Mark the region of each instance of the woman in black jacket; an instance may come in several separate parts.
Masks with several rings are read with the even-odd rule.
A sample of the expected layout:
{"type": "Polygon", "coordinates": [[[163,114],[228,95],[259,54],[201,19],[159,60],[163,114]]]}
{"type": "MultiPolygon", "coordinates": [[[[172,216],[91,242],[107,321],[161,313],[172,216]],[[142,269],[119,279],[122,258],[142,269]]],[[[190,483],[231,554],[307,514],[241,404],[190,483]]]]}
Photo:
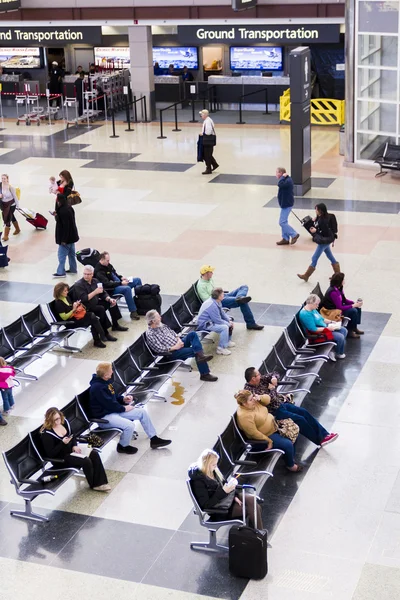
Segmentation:
{"type": "MultiPolygon", "coordinates": [[[[57,408],[53,407],[46,410],[44,423],[41,428],[42,440],[46,458],[51,459],[63,460],[62,466],[77,468],[82,468],[90,487],[96,491],[106,492],[111,490],[99,453],[93,449],[88,457],[72,456],[71,453],[82,454],[76,439],[71,433],[71,428],[69,423],[61,412],[57,408]]],[[[55,462],[53,466],[57,467],[61,463],[55,462]]]]}
{"type": "Polygon", "coordinates": [[[106,339],[106,335],[98,317],[91,311],[86,309],[82,304],[80,300],[73,302],[69,295],[69,286],[64,282],[60,282],[55,285],[53,292],[53,296],[55,300],[54,308],[57,315],[61,320],[66,322],[66,329],[73,329],[79,327],[85,328],[90,326],[94,342],[94,346],[105,349],[106,345],[102,342],[106,339]],[[82,311],[86,314],[81,316],[82,311]]]}
{"type": "Polygon", "coordinates": [[[57,194],[55,217],[56,221],[55,240],[59,247],[58,252],[58,258],[59,262],[56,273],[53,274],[53,277],[65,277],[66,273],[77,274],[77,268],[75,244],[79,239],[75,218],[75,213],[66,196],[62,194],[57,194]],[[65,264],[68,256],[70,269],[66,272],[65,268],[65,264]]]}
{"type": "MultiPolygon", "coordinates": [[[[242,495],[236,491],[237,479],[232,478],[226,483],[223,477],[217,466],[219,458],[219,456],[214,450],[207,449],[203,451],[198,460],[189,470],[189,475],[191,482],[192,491],[201,509],[216,520],[225,520],[241,518],[243,509],[242,506],[242,495]],[[218,513],[212,511],[217,509],[218,513]]],[[[251,527],[255,527],[254,520],[254,496],[249,494],[245,496],[246,512],[251,527]]],[[[257,503],[257,529],[263,529],[261,510],[257,503]]]]}
{"type": "Polygon", "coordinates": [[[322,253],[325,253],[332,265],[334,273],[340,273],[340,265],[333,255],[331,249],[331,245],[334,241],[336,237],[330,227],[330,216],[324,203],[320,203],[315,206],[316,216],[314,220],[314,226],[309,229],[310,232],[313,236],[313,241],[317,244],[317,248],[312,257],[310,266],[309,266],[304,274],[298,274],[299,278],[307,282],[309,278],[315,270],[319,259],[322,253]]]}

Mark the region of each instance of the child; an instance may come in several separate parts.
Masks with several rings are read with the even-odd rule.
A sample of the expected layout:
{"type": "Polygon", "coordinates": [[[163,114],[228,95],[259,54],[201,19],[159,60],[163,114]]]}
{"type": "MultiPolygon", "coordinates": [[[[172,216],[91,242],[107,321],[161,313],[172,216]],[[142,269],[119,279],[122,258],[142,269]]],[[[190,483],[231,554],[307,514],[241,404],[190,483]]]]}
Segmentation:
{"type": "Polygon", "coordinates": [[[15,374],[15,369],[11,366],[8,365],[3,357],[0,357],[0,389],[2,397],[3,403],[3,414],[8,414],[12,409],[14,405],[14,400],[12,390],[14,384],[13,377],[15,374]]]}
{"type": "Polygon", "coordinates": [[[58,185],[54,176],[53,176],[49,178],[49,193],[57,194],[58,192],[58,185]]]}

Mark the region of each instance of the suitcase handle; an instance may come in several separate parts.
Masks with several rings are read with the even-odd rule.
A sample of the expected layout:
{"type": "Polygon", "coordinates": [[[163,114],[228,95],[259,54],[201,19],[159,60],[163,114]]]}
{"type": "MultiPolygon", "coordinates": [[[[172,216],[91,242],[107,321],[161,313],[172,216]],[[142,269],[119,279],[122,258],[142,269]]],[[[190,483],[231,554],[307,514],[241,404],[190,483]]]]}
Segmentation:
{"type": "Polygon", "coordinates": [[[246,509],[245,504],[245,495],[246,489],[252,489],[254,497],[253,501],[254,507],[254,528],[257,529],[257,507],[256,488],[253,486],[249,484],[244,484],[240,485],[237,485],[236,488],[242,489],[242,509],[243,525],[245,525],[246,521],[246,517],[245,513],[246,509]]]}

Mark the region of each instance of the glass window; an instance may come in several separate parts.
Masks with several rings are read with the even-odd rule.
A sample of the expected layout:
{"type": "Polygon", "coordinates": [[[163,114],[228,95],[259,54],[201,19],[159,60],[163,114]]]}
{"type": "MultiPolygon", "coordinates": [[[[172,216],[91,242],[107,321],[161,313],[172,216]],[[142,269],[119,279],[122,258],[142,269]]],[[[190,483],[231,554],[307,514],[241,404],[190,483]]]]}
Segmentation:
{"type": "Polygon", "coordinates": [[[359,48],[358,53],[359,55],[358,64],[365,66],[376,66],[397,67],[398,45],[398,38],[395,36],[384,36],[361,34],[359,37],[359,48]]]}
{"type": "Polygon", "coordinates": [[[395,144],[395,138],[387,136],[373,134],[357,133],[357,140],[358,154],[357,158],[365,160],[374,160],[379,153],[383,150],[385,144],[388,143],[395,144]]]}
{"type": "Polygon", "coordinates": [[[362,101],[358,100],[358,121],[357,126],[358,130],[365,130],[388,133],[396,135],[396,103],[389,104],[371,101],[362,101]]]}
{"type": "Polygon", "coordinates": [[[358,68],[358,98],[369,98],[379,100],[397,100],[397,72],[380,69],[362,69],[358,68]]]}
{"type": "Polygon", "coordinates": [[[399,2],[385,0],[381,2],[367,1],[359,1],[359,26],[358,28],[360,32],[397,33],[398,29],[398,24],[399,2]]]}

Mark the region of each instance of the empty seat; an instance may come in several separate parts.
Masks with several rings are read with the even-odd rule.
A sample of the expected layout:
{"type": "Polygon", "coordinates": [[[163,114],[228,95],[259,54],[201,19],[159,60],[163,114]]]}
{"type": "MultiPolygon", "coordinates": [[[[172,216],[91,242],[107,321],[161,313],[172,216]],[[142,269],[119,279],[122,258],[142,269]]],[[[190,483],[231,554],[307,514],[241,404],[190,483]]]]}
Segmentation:
{"type": "Polygon", "coordinates": [[[116,377],[138,401],[142,403],[154,397],[166,401],[165,397],[157,396],[156,393],[169,378],[168,376],[157,378],[153,378],[149,379],[143,376],[142,372],[132,358],[128,348],[120,357],[113,362],[113,369],[116,377]]]}
{"type": "Polygon", "coordinates": [[[162,323],[167,326],[178,334],[180,334],[182,330],[182,327],[178,321],[176,317],[172,308],[173,307],[169,307],[165,313],[163,313],[162,318],[162,323]]]}
{"type": "MultiPolygon", "coordinates": [[[[23,321],[25,326],[32,338],[39,338],[48,339],[55,342],[60,346],[65,340],[65,347],[69,348],[68,344],[66,341],[69,337],[73,335],[73,331],[67,330],[66,329],[53,331],[51,326],[45,316],[41,305],[37,305],[34,309],[22,316],[23,321]]],[[[51,303],[47,306],[50,308],[53,303],[51,303]]]]}
{"type": "Polygon", "coordinates": [[[183,295],[183,299],[186,305],[192,316],[192,317],[196,315],[199,311],[202,303],[197,293],[195,283],[183,295]]]}

